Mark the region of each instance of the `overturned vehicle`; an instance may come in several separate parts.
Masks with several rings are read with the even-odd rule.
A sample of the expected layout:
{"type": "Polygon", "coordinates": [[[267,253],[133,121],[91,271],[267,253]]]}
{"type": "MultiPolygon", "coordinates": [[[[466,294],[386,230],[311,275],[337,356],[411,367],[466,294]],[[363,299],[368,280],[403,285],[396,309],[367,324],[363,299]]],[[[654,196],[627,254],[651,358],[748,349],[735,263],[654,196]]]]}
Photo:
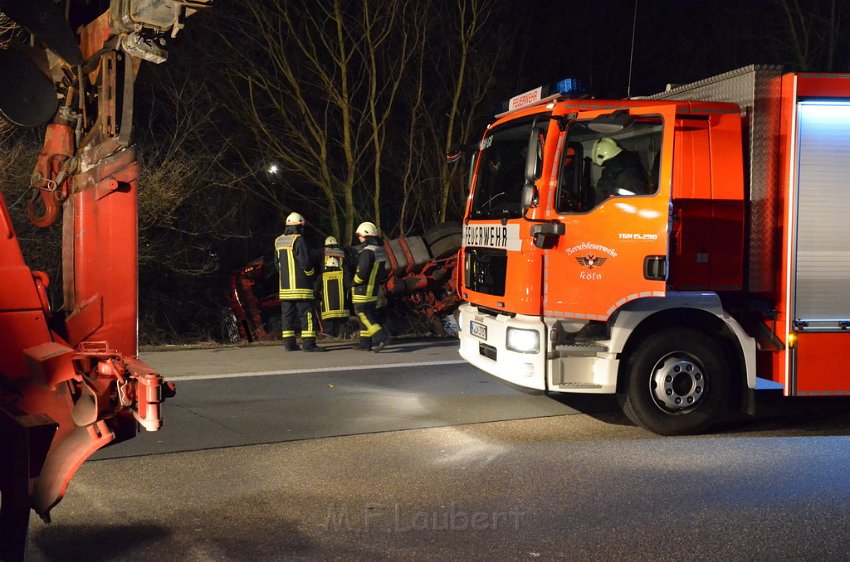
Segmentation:
{"type": "MultiPolygon", "coordinates": [[[[384,327],[393,335],[420,335],[453,336],[458,333],[454,313],[461,302],[456,289],[457,255],[461,245],[461,227],[459,223],[445,223],[432,227],[421,236],[401,237],[385,241],[387,278],[379,297],[379,311],[384,327]]],[[[270,255],[256,259],[230,274],[227,292],[227,306],[223,320],[223,339],[231,343],[266,341],[280,339],[280,302],[278,296],[278,272],[270,255]]],[[[352,315],[347,328],[340,336],[344,337],[356,334],[358,330],[357,319],[352,315]]],[[[345,249],[351,256],[358,251],[355,247],[345,249]]]]}

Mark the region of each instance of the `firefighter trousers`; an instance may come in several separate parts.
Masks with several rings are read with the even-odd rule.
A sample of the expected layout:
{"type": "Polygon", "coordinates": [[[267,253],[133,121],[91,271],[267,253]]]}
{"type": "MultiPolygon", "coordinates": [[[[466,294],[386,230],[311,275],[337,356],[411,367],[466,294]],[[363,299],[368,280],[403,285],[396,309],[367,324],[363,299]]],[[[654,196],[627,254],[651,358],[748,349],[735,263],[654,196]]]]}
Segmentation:
{"type": "Polygon", "coordinates": [[[316,327],[314,313],[314,300],[281,300],[281,309],[282,339],[293,341],[299,331],[302,338],[316,338],[316,327]]]}
{"type": "Polygon", "coordinates": [[[377,341],[385,341],[389,339],[382,327],[378,322],[376,312],[377,302],[368,302],[364,303],[355,303],[354,306],[355,313],[360,323],[360,340],[370,342],[373,338],[377,341]]]}

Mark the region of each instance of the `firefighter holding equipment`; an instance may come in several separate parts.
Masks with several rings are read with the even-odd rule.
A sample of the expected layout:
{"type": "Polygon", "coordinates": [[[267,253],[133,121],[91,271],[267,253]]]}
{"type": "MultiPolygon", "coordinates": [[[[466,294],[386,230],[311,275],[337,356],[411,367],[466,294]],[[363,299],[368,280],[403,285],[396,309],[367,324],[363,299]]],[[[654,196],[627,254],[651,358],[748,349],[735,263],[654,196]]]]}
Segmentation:
{"type": "Polygon", "coordinates": [[[351,284],[350,276],[344,266],[346,255],[335,237],[329,235],[324,242],[321,271],[321,278],[316,285],[321,295],[320,304],[320,315],[323,333],[336,337],[342,335],[349,318],[349,311],[346,300],[346,293],[351,284]]]}
{"type": "Polygon", "coordinates": [[[360,322],[360,341],[358,349],[380,352],[391,339],[377,321],[376,315],[378,288],[386,281],[385,264],[387,257],[383,245],[380,240],[376,225],[371,222],[363,222],[357,228],[355,232],[364,246],[358,254],[355,272],[353,278],[352,299],[355,312],[360,322]]]}
{"type": "Polygon", "coordinates": [[[591,156],[593,164],[603,167],[602,174],[596,186],[596,204],[600,203],[609,197],[617,195],[635,195],[646,194],[648,190],[648,177],[637,153],[622,149],[613,138],[604,137],[595,141],[592,147],[591,156]]]}
{"type": "Polygon", "coordinates": [[[296,342],[296,334],[300,331],[304,351],[327,351],[316,345],[316,328],[314,314],[314,281],[316,273],[310,257],[310,250],[303,236],[304,217],[298,213],[294,212],[288,215],[285,222],[285,232],[275,240],[275,262],[279,269],[279,296],[281,303],[282,337],[286,351],[295,351],[300,349],[296,342]]]}

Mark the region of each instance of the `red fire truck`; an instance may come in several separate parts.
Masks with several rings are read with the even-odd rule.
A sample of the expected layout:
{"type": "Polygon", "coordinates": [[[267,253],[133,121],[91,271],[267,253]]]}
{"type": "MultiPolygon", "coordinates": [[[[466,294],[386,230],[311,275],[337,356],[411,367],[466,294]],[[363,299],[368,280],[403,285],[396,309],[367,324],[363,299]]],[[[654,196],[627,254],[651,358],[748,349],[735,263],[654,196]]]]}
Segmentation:
{"type": "Polygon", "coordinates": [[[635,423],[660,435],[702,432],[728,409],[752,410],[754,389],[780,387],[786,396],[842,395],[850,393],[850,378],[841,367],[849,357],[842,350],[850,341],[850,201],[845,184],[850,174],[850,74],[782,73],[778,68],[751,66],[640,99],[603,100],[574,97],[567,86],[548,95],[542,88],[524,94],[487,128],[475,157],[461,258],[460,355],[472,364],[510,383],[543,391],[616,394],[626,415],[635,423]]]}

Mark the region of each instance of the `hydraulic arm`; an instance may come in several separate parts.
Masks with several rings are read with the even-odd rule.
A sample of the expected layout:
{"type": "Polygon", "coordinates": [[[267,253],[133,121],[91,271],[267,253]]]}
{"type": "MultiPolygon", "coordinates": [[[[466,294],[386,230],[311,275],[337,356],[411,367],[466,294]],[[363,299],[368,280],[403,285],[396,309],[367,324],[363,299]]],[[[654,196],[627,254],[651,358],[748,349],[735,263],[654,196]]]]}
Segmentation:
{"type": "Polygon", "coordinates": [[[22,559],[29,506],[47,521],[52,507],[60,501],[73,474],[88,457],[103,446],[134,436],[139,425],[152,432],[162,426],[160,403],[173,393],[173,387],[137,357],[137,183],[140,168],[130,138],[133,109],[133,83],[142,60],[161,62],[166,59],[165,40],[179,31],[188,15],[213,3],[209,0],[114,0],[110,1],[0,0],[0,11],[18,27],[10,49],[0,51],[0,116],[18,126],[47,126],[43,147],[31,178],[33,193],[27,215],[36,226],[47,227],[62,219],[63,309],[54,311],[47,299],[48,276],[26,266],[5,202],[0,194],[0,335],[0,477],[2,493],[0,559],[22,559]]]}

